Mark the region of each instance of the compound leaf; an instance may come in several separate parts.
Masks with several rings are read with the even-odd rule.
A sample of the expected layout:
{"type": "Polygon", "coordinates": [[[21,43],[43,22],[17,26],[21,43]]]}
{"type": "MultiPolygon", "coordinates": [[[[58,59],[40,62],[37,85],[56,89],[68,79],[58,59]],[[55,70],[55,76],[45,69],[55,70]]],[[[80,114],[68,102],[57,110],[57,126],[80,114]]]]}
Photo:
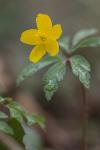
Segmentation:
{"type": "Polygon", "coordinates": [[[10,112],[10,116],[13,118],[17,119],[19,122],[23,122],[23,118],[24,110],[22,108],[17,102],[13,101],[11,102],[10,102],[7,106],[10,112]]]}
{"type": "Polygon", "coordinates": [[[44,128],[45,120],[43,116],[37,115],[33,113],[34,114],[26,114],[26,117],[28,125],[37,124],[42,128],[44,128]]]}
{"type": "Polygon", "coordinates": [[[90,81],[91,77],[90,74],[91,68],[89,63],[84,57],[79,55],[74,55],[76,56],[72,56],[70,60],[73,74],[79,77],[80,82],[87,88],[91,87],[90,86],[90,81]]]}
{"type": "Polygon", "coordinates": [[[60,61],[60,58],[56,56],[57,57],[46,56],[48,57],[46,57],[42,60],[39,62],[35,64],[31,64],[22,71],[18,77],[16,85],[17,84],[18,85],[25,80],[30,76],[34,74],[41,69],[55,62],[60,61]]]}
{"type": "Polygon", "coordinates": [[[100,46],[100,37],[96,37],[92,38],[89,38],[80,42],[75,49],[87,47],[95,47],[100,46]]]}
{"type": "Polygon", "coordinates": [[[57,90],[59,85],[58,85],[60,81],[62,81],[64,77],[64,76],[66,73],[66,68],[64,64],[60,63],[57,63],[51,67],[50,68],[46,73],[44,76],[43,81],[44,85],[44,89],[45,95],[47,99],[47,100],[51,100],[52,97],[57,90]]]}
{"type": "Polygon", "coordinates": [[[75,46],[82,40],[85,38],[86,38],[93,35],[97,33],[97,29],[91,28],[93,29],[83,29],[77,32],[74,36],[72,41],[72,45],[75,46]]]}
{"type": "Polygon", "coordinates": [[[13,101],[9,103],[8,106],[7,106],[10,112],[11,118],[15,118],[17,120],[21,123],[23,123],[24,118],[25,119],[28,125],[37,124],[42,127],[44,127],[44,118],[41,116],[34,114],[35,113],[30,114],[22,107],[17,103],[17,102],[13,101]]]}

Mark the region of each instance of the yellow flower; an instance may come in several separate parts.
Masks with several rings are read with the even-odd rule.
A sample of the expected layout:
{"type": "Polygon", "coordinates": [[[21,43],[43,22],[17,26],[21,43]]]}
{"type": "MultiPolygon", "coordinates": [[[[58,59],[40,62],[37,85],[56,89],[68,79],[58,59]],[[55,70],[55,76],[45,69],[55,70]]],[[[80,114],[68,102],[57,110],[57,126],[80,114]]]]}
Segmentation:
{"type": "Polygon", "coordinates": [[[50,56],[54,56],[58,54],[59,50],[59,45],[57,41],[58,40],[62,33],[61,25],[59,24],[57,24],[53,26],[52,23],[52,22],[49,16],[45,14],[38,14],[36,18],[37,29],[31,29],[24,31],[21,35],[21,36],[20,40],[24,43],[31,45],[35,45],[35,46],[32,50],[29,57],[30,61],[34,62],[35,63],[39,61],[46,53],[46,52],[49,53],[50,56]]]}

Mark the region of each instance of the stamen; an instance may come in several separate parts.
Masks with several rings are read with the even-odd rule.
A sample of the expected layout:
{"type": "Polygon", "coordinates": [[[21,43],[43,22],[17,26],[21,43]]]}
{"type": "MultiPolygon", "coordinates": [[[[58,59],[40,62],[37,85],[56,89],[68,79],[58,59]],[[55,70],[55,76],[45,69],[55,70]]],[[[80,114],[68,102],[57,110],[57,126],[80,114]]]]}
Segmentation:
{"type": "Polygon", "coordinates": [[[43,36],[40,36],[40,37],[42,41],[46,41],[47,38],[43,36]]]}

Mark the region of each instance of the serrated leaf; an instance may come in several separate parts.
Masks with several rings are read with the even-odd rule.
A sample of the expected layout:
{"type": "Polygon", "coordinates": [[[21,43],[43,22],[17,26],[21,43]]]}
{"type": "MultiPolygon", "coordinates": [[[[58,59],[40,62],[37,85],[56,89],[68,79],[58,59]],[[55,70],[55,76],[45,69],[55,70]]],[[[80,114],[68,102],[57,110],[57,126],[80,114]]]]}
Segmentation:
{"type": "Polygon", "coordinates": [[[84,57],[79,55],[74,55],[76,56],[71,57],[70,61],[71,63],[72,71],[74,75],[78,76],[81,83],[87,88],[91,87],[90,86],[90,81],[91,77],[90,74],[91,68],[89,63],[84,57]]]}
{"type": "Polygon", "coordinates": [[[11,127],[5,122],[0,120],[0,130],[8,134],[9,134],[13,135],[13,131],[11,127]]]}
{"type": "Polygon", "coordinates": [[[18,109],[12,108],[10,108],[10,114],[12,118],[16,118],[18,121],[22,122],[23,121],[23,117],[21,113],[20,113],[18,109]]]}
{"type": "Polygon", "coordinates": [[[75,49],[89,47],[95,47],[100,46],[100,37],[96,37],[92,38],[89,38],[80,42],[75,49]]]}
{"type": "Polygon", "coordinates": [[[86,37],[91,36],[97,33],[98,30],[93,28],[91,29],[83,29],[77,32],[74,36],[72,41],[72,45],[75,46],[82,40],[85,38],[88,38],[86,37]]]}
{"type": "Polygon", "coordinates": [[[8,106],[7,106],[10,112],[10,116],[13,118],[16,118],[19,122],[23,122],[23,115],[24,111],[21,106],[16,103],[16,102],[13,101],[9,103],[8,106]]]}
{"type": "Polygon", "coordinates": [[[26,119],[29,126],[36,123],[36,122],[33,115],[31,114],[26,114],[26,119]]]}
{"type": "Polygon", "coordinates": [[[30,76],[31,76],[41,69],[55,62],[60,61],[60,58],[56,56],[57,57],[46,56],[48,57],[46,57],[42,60],[39,62],[35,64],[31,64],[24,69],[20,74],[17,80],[16,84],[18,85],[25,80],[30,76]]]}
{"type": "Polygon", "coordinates": [[[44,85],[44,89],[45,95],[47,99],[47,100],[51,100],[52,97],[57,90],[59,85],[58,85],[60,81],[62,81],[64,77],[64,76],[66,73],[66,68],[64,64],[60,63],[57,63],[51,67],[50,68],[46,73],[44,76],[43,81],[44,85]]]}
{"type": "Polygon", "coordinates": [[[38,115],[37,115],[33,113],[34,114],[26,114],[26,117],[28,125],[31,125],[36,123],[37,124],[42,128],[44,128],[45,120],[42,116],[38,115]]]}
{"type": "Polygon", "coordinates": [[[45,120],[43,116],[39,115],[33,114],[33,117],[36,123],[42,128],[46,127],[45,126],[45,120]]]}
{"type": "Polygon", "coordinates": [[[4,113],[5,112],[0,111],[0,119],[5,119],[9,117],[4,113]]]}
{"type": "Polygon", "coordinates": [[[62,48],[67,52],[69,52],[70,48],[69,47],[70,42],[70,38],[66,36],[64,37],[63,37],[59,40],[59,44],[61,47],[62,48]]]}
{"type": "Polygon", "coordinates": [[[90,82],[91,78],[90,73],[82,70],[79,76],[80,82],[83,83],[86,88],[90,88],[90,82]]]}
{"type": "Polygon", "coordinates": [[[43,128],[44,126],[44,118],[41,116],[34,114],[35,113],[30,114],[22,107],[16,102],[12,101],[13,102],[10,102],[7,106],[10,112],[11,118],[15,118],[17,120],[22,123],[24,119],[26,120],[28,125],[37,124],[43,128]]]}

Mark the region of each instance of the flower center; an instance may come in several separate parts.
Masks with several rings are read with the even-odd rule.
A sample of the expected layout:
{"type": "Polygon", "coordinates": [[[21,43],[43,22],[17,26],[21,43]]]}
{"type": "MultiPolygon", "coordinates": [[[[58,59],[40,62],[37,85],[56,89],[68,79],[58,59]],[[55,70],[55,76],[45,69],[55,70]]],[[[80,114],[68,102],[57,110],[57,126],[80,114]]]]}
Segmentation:
{"type": "Polygon", "coordinates": [[[40,36],[40,39],[44,42],[48,39],[44,36],[40,36]]]}

